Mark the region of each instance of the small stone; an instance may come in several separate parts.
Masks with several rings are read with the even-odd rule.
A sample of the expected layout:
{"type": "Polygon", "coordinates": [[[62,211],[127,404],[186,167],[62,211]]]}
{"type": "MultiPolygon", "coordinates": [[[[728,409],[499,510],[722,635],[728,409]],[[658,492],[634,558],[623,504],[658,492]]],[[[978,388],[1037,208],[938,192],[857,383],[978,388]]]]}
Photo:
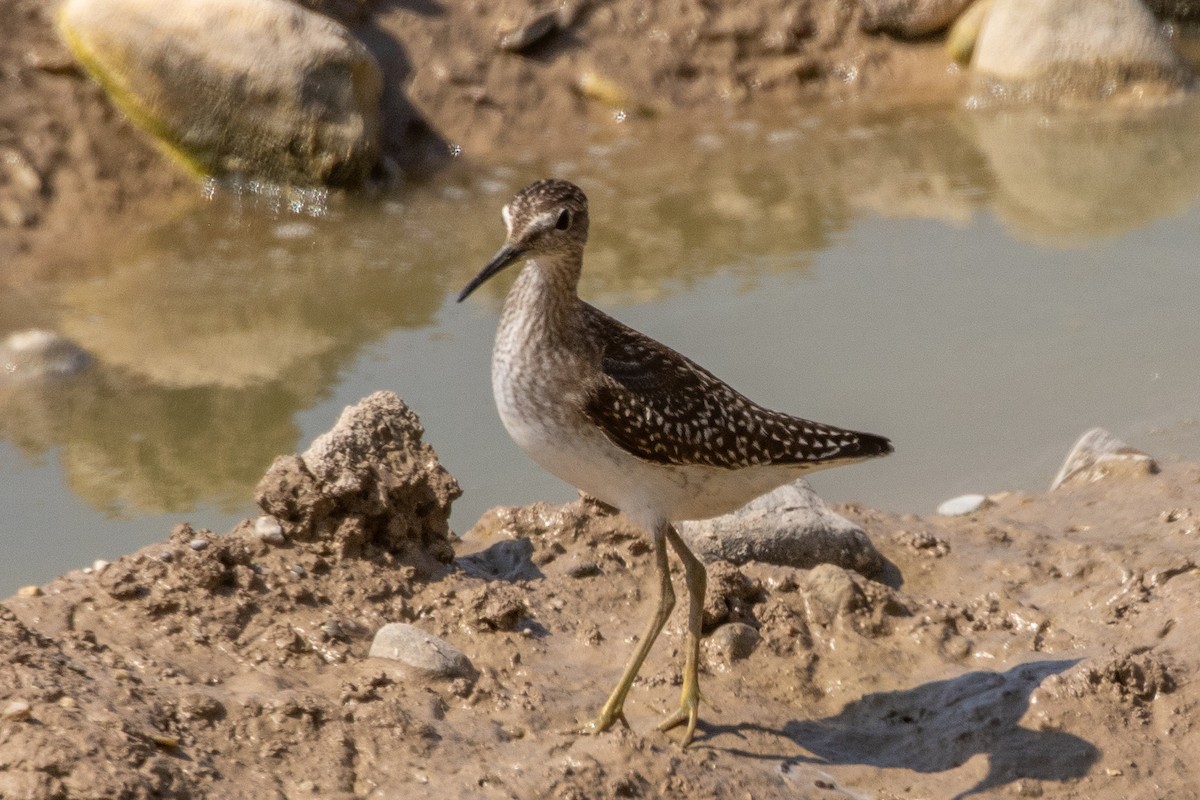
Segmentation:
{"type": "Polygon", "coordinates": [[[189,544],[190,548],[195,551],[201,551],[205,549],[209,546],[209,542],[204,539],[198,538],[190,541],[189,544]]]}
{"type": "Polygon", "coordinates": [[[14,333],[0,341],[0,383],[8,384],[42,382],[73,377],[85,371],[92,363],[92,356],[74,342],[51,331],[34,329],[14,333]]]}
{"type": "Polygon", "coordinates": [[[945,516],[959,516],[973,513],[990,504],[988,498],[981,494],[966,494],[945,501],[937,507],[937,514],[945,516]]]}
{"type": "Polygon", "coordinates": [[[42,595],[42,590],[40,586],[34,585],[21,586],[17,591],[17,595],[23,597],[36,597],[42,595]]]}
{"type": "Polygon", "coordinates": [[[584,561],[573,565],[566,571],[569,577],[577,579],[596,576],[601,574],[601,568],[595,561],[584,561]]]}
{"type": "Polygon", "coordinates": [[[291,572],[299,577],[307,577],[307,570],[301,565],[297,564],[290,567],[291,572]]]}
{"type": "Polygon", "coordinates": [[[757,630],[748,624],[737,622],[732,622],[720,626],[711,635],[709,639],[711,647],[726,655],[729,661],[743,660],[751,655],[762,637],[757,630]]]}
{"type": "Polygon", "coordinates": [[[981,29],[992,4],[993,0],[975,0],[972,5],[963,12],[951,27],[946,40],[946,52],[956,62],[964,66],[969,64],[981,29]]]}
{"type": "Polygon", "coordinates": [[[104,571],[110,564],[108,560],[98,559],[93,562],[91,568],[93,573],[98,575],[104,571]]]}
{"type": "Polygon", "coordinates": [[[68,696],[64,696],[57,701],[57,704],[62,708],[70,710],[78,707],[78,702],[72,697],[68,696]]]}
{"type": "Polygon", "coordinates": [[[269,515],[262,515],[257,518],[254,525],[254,536],[259,539],[269,544],[276,545],[284,544],[286,541],[282,526],[278,520],[273,516],[269,515]]]}
{"type": "Polygon", "coordinates": [[[175,749],[179,744],[179,740],[175,737],[162,734],[154,734],[150,737],[154,743],[159,746],[168,749],[175,749]]]}
{"type": "Polygon", "coordinates": [[[468,658],[459,650],[443,640],[414,626],[403,623],[389,623],[380,628],[376,633],[369,652],[369,657],[399,661],[415,669],[435,677],[473,677],[475,670],[468,658]]]}
{"type": "Polygon", "coordinates": [[[27,702],[19,700],[15,700],[8,703],[0,714],[0,719],[9,720],[21,720],[28,719],[31,715],[31,705],[27,702]]]}
{"type": "Polygon", "coordinates": [[[576,88],[583,96],[613,108],[623,108],[629,104],[630,100],[629,94],[620,84],[609,78],[589,70],[581,73],[576,82],[576,88]]]}
{"type": "Polygon", "coordinates": [[[498,41],[497,45],[500,50],[508,52],[522,52],[532,47],[545,39],[559,29],[559,17],[556,11],[551,10],[538,15],[514,29],[502,35],[498,41]]]}

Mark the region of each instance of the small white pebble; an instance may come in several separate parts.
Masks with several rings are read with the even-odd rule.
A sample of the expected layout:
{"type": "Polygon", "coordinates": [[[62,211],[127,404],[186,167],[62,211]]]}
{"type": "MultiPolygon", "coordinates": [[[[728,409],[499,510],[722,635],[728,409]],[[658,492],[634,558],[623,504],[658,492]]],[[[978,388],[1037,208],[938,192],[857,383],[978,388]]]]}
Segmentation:
{"type": "Polygon", "coordinates": [[[98,559],[93,562],[91,568],[95,574],[100,574],[109,566],[110,562],[102,559],[98,559]]]}
{"type": "Polygon", "coordinates": [[[978,510],[988,503],[988,498],[981,494],[967,494],[944,501],[937,508],[937,514],[947,516],[956,516],[969,514],[978,510]]]}
{"type": "Polygon", "coordinates": [[[36,597],[41,595],[42,591],[41,587],[36,585],[21,586],[17,591],[17,595],[23,597],[36,597]]]}
{"type": "Polygon", "coordinates": [[[14,719],[26,719],[30,717],[31,713],[31,707],[29,703],[21,700],[15,700],[8,703],[0,713],[0,717],[7,720],[14,719]]]}
{"type": "Polygon", "coordinates": [[[306,569],[301,565],[297,564],[298,565],[294,565],[290,568],[291,572],[295,574],[300,577],[303,577],[307,575],[306,569]]]}
{"type": "Polygon", "coordinates": [[[209,543],[207,540],[198,538],[190,541],[189,545],[193,550],[198,551],[204,550],[208,547],[209,543]]]}
{"type": "Polygon", "coordinates": [[[283,544],[286,540],[282,526],[278,520],[274,517],[269,515],[264,515],[256,518],[254,529],[254,535],[258,538],[270,544],[278,545],[283,544]]]}

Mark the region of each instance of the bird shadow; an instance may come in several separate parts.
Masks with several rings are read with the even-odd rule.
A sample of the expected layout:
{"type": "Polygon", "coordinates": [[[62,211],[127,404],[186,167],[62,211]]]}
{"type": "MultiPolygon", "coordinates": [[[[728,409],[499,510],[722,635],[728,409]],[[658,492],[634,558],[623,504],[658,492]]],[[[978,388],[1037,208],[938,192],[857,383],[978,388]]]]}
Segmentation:
{"type": "Polygon", "coordinates": [[[456,558],[455,563],[467,574],[482,580],[512,582],[541,579],[546,577],[532,560],[534,549],[532,542],[526,538],[499,541],[481,551],[456,558]]]}
{"type": "Polygon", "coordinates": [[[780,774],[786,777],[795,765],[862,765],[883,768],[903,768],[926,774],[958,768],[979,753],[988,755],[988,773],[975,785],[954,796],[964,798],[1023,779],[1063,781],[1084,777],[1099,758],[1100,749],[1082,738],[1062,731],[1035,731],[1018,724],[1030,704],[1030,695],[1045,678],[1065,671],[1078,660],[1049,660],[1024,663],[1004,672],[978,671],[900,691],[873,693],[847,704],[838,715],[816,720],[790,720],[779,731],[754,723],[730,726],[705,726],[705,738],[696,742],[748,757],[778,759],[780,774]],[[784,737],[813,755],[764,755],[735,748],[721,748],[717,741],[724,733],[742,737],[750,730],[784,737]]]}

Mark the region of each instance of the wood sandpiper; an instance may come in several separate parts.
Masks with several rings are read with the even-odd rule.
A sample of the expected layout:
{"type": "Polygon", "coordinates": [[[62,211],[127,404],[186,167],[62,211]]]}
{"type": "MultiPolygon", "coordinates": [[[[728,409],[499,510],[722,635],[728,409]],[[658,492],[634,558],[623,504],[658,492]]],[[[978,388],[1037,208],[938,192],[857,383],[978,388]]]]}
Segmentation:
{"type": "Polygon", "coordinates": [[[510,263],[526,261],[504,304],[493,351],[492,385],[500,416],[511,437],[541,467],[590,495],[615,507],[651,536],[659,583],[658,607],[610,696],[587,731],[605,731],[617,721],[627,724],[622,706],[639,670],[675,604],[667,551],[668,542],[682,560],[689,596],[688,633],[680,708],[658,727],[664,731],[686,723],[682,744],[686,746],[694,735],[699,710],[698,659],[706,578],[705,568],[673,528],[672,521],[708,518],[727,513],[760,495],[809,472],[889,454],[893,447],[885,437],[827,426],[763,408],[674,350],[628,327],[577,297],[589,221],[587,200],[581,189],[564,180],[546,179],[522,189],[502,210],[508,238],[496,255],[460,293],[459,302],[510,263]]]}

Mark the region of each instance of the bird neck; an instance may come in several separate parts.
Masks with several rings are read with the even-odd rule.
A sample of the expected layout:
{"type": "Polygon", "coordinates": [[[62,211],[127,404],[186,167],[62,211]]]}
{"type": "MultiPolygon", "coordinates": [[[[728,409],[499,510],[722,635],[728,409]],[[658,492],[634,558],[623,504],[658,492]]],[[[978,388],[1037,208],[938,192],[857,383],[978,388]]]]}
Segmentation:
{"type": "Polygon", "coordinates": [[[522,329],[522,338],[554,342],[573,336],[578,322],[580,300],[576,292],[582,264],[579,255],[550,255],[531,259],[527,261],[507,297],[501,321],[502,328],[511,326],[522,329]]]}

